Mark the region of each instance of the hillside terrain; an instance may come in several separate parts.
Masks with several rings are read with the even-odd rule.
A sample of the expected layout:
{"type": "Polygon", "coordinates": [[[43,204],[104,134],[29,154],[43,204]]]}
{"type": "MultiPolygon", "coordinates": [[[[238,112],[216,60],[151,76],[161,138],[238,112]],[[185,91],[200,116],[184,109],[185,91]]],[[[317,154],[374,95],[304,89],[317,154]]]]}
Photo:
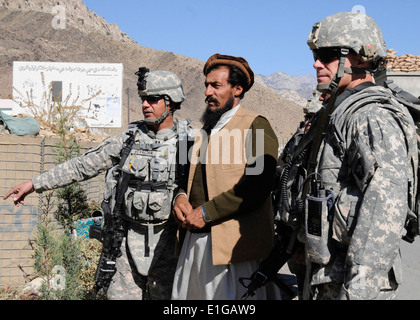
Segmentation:
{"type": "MultiPolygon", "coordinates": [[[[137,43],[115,25],[107,22],[85,6],[81,0],[63,0],[59,1],[37,0],[9,0],[0,2],[0,98],[12,98],[13,77],[13,61],[93,62],[112,63],[122,63],[124,69],[123,92],[123,127],[130,121],[142,119],[136,85],[137,79],[134,74],[140,66],[145,66],[152,70],[163,69],[173,71],[182,79],[186,100],[176,115],[180,118],[190,118],[196,128],[201,126],[199,119],[205,107],[204,98],[204,77],[202,73],[203,61],[169,52],[144,47],[137,43]],[[58,4],[65,7],[65,28],[54,28],[52,23],[56,17],[52,8],[58,4]]],[[[256,81],[255,85],[246,95],[243,101],[243,106],[267,116],[280,140],[288,137],[295,131],[298,122],[303,118],[302,99],[296,103],[282,98],[275,90],[270,88],[262,81],[256,81]]],[[[223,53],[222,47],[219,53],[223,53]]]]}
{"type": "Polygon", "coordinates": [[[280,96],[287,100],[292,101],[302,106],[306,106],[307,100],[311,98],[313,90],[316,86],[316,78],[315,74],[311,74],[295,76],[289,75],[285,73],[281,72],[277,72],[268,76],[256,75],[256,82],[263,84],[277,92],[280,96]]]}

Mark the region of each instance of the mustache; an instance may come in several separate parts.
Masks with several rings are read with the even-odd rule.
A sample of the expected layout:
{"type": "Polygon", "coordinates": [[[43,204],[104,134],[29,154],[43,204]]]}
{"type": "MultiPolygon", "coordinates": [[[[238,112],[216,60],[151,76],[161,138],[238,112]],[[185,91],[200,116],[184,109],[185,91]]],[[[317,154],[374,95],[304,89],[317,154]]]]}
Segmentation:
{"type": "MultiPolygon", "coordinates": [[[[212,111],[209,105],[208,105],[206,109],[202,115],[201,120],[202,121],[204,126],[203,127],[205,130],[214,128],[214,127],[217,123],[222,115],[233,108],[234,101],[233,96],[230,96],[230,97],[224,106],[215,110],[212,111]]],[[[211,100],[213,101],[217,101],[218,100],[216,99],[211,100]]],[[[210,102],[210,98],[209,97],[206,101],[209,100],[210,102]]],[[[218,101],[218,105],[219,107],[219,105],[218,101]]]]}
{"type": "Polygon", "coordinates": [[[216,98],[212,97],[206,97],[205,101],[207,104],[210,103],[214,103],[218,105],[220,104],[218,100],[216,98]]]}

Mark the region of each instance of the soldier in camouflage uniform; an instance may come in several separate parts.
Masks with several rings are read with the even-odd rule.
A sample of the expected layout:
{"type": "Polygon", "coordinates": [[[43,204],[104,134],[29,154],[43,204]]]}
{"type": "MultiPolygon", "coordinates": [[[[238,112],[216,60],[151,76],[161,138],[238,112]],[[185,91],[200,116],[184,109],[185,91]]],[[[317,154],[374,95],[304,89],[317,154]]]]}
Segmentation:
{"type": "MultiPolygon", "coordinates": [[[[310,34],[308,44],[313,52],[318,83],[317,89],[324,93],[325,100],[324,106],[317,114],[306,136],[302,138],[301,143],[309,141],[307,149],[311,150],[324,112],[329,112],[328,103],[332,101],[319,149],[315,149],[313,158],[306,154],[300,163],[294,165],[309,169],[310,159],[314,159],[312,169],[293,179],[307,179],[299,190],[306,190],[299,197],[305,200],[304,219],[304,228],[298,237],[305,245],[306,274],[303,299],[382,299],[395,298],[398,286],[401,281],[401,260],[399,247],[408,210],[408,191],[412,174],[410,168],[411,150],[415,150],[414,141],[415,134],[413,120],[400,104],[393,109],[385,102],[372,101],[359,108],[355,107],[358,97],[363,94],[369,99],[371,94],[385,89],[374,85],[372,76],[386,54],[385,43],[379,28],[373,19],[363,13],[351,12],[342,12],[330,16],[315,24],[310,34]],[[404,129],[395,114],[402,118],[405,125],[404,129]]],[[[299,153],[303,148],[296,148],[299,153]]]]}
{"type": "Polygon", "coordinates": [[[176,174],[177,144],[180,134],[191,132],[187,121],[179,121],[173,117],[174,111],[179,108],[185,99],[180,79],[172,72],[162,70],[150,71],[145,68],[140,68],[138,73],[139,77],[139,94],[142,100],[143,121],[131,123],[125,132],[106,139],[97,147],[89,150],[83,155],[66,162],[37,177],[27,181],[13,188],[5,195],[5,199],[12,195],[16,205],[23,204],[25,196],[34,191],[41,192],[91,178],[108,169],[103,201],[113,208],[115,203],[116,183],[115,169],[121,158],[122,147],[130,132],[135,134],[135,142],[122,169],[131,173],[129,187],[125,194],[124,208],[125,236],[121,246],[122,255],[116,260],[117,273],[113,276],[108,292],[108,299],[170,299],[173,277],[177,261],[174,254],[175,239],[177,226],[170,213],[173,192],[178,183],[176,174]]]}

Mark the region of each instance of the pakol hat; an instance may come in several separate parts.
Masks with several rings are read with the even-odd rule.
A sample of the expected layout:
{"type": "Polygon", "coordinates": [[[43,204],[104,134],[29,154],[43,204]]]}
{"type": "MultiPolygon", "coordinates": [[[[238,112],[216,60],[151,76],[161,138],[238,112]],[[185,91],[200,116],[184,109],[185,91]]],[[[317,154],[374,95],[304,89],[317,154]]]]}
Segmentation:
{"type": "Polygon", "coordinates": [[[216,65],[223,65],[227,66],[232,65],[238,67],[244,74],[247,80],[247,86],[244,90],[244,92],[248,91],[252,86],[254,82],[254,74],[248,63],[245,59],[241,57],[237,57],[216,53],[209,58],[204,66],[203,71],[204,75],[207,75],[209,69],[216,65]]]}

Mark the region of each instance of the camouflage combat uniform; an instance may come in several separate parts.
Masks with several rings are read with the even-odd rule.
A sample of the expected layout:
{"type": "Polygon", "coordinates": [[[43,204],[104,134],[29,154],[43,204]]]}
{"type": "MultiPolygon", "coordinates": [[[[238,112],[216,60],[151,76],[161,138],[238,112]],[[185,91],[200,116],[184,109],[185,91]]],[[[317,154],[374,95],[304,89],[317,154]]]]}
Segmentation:
{"type": "MultiPolygon", "coordinates": [[[[148,181],[150,171],[154,169],[161,175],[155,180],[168,182],[168,187],[157,192],[143,191],[137,191],[135,187],[130,186],[126,194],[125,208],[127,225],[127,235],[123,245],[123,256],[117,259],[117,273],[114,277],[108,292],[109,298],[128,299],[141,299],[147,286],[149,298],[158,299],[170,299],[173,276],[176,265],[176,260],[174,256],[174,248],[177,226],[170,215],[172,194],[177,185],[175,179],[174,172],[170,174],[165,168],[172,168],[168,164],[175,164],[177,136],[176,127],[154,133],[141,121],[130,126],[131,130],[136,129],[136,141],[128,158],[123,168],[134,174],[137,181],[148,181]],[[157,167],[151,168],[152,159],[160,159],[157,167]],[[144,145],[148,145],[155,148],[147,151],[144,145]],[[161,153],[162,157],[152,157],[156,152],[161,153]]],[[[129,135],[125,132],[107,139],[97,147],[91,149],[81,156],[70,160],[33,179],[34,189],[39,192],[64,186],[76,181],[81,181],[95,176],[102,172],[115,166],[119,162],[121,147],[129,135]]],[[[112,196],[113,189],[112,180],[107,179],[104,196],[108,201],[112,196]]]]}
{"type": "MultiPolygon", "coordinates": [[[[360,76],[358,85],[351,80],[339,86],[344,74],[374,74],[386,55],[386,47],[381,31],[375,21],[365,14],[356,12],[341,12],[327,17],[314,25],[307,42],[314,55],[318,67],[338,60],[337,72],[329,84],[320,81],[316,89],[330,96],[311,123],[309,131],[303,135],[293,157],[300,160],[294,164],[296,169],[292,181],[297,182],[298,188],[288,190],[290,200],[297,194],[295,203],[302,213],[298,215],[303,227],[297,238],[305,245],[306,272],[303,299],[382,299],[393,298],[401,281],[401,261],[399,247],[409,207],[409,191],[412,187],[413,175],[411,158],[416,151],[415,128],[411,117],[398,102],[390,108],[387,99],[372,99],[378,91],[384,90],[360,76]],[[355,53],[361,61],[367,62],[363,68],[348,67],[346,63],[349,53],[355,53]],[[322,134],[319,149],[315,150],[314,157],[309,152],[318,132],[322,134]],[[327,111],[326,128],[322,133],[319,128],[322,117],[327,111]],[[366,94],[366,100],[363,107],[358,108],[359,97],[366,94]]],[[[283,214],[283,220],[289,216],[283,214]]]]}
{"type": "MultiPolygon", "coordinates": [[[[84,155],[70,160],[33,179],[34,190],[40,192],[53,189],[97,176],[99,173],[107,171],[104,192],[104,203],[109,204],[110,212],[113,212],[117,190],[118,168],[124,143],[131,134],[135,136],[134,143],[121,170],[132,174],[124,198],[123,212],[125,235],[121,247],[122,255],[116,259],[116,271],[108,290],[108,299],[170,299],[174,274],[177,261],[175,257],[175,243],[177,226],[171,214],[173,191],[178,185],[177,165],[180,134],[183,138],[192,131],[188,120],[182,121],[175,119],[172,128],[155,131],[149,129],[149,124],[160,124],[170,114],[166,108],[164,114],[157,119],[148,119],[130,124],[125,132],[106,139],[98,146],[87,151],[84,155]]],[[[173,72],[159,70],[150,72],[145,68],[140,68],[138,73],[139,77],[138,87],[140,97],[155,96],[165,100],[166,107],[171,102],[175,103],[175,108],[179,108],[184,98],[181,81],[173,72]]]]}
{"type": "Polygon", "coordinates": [[[325,187],[333,189],[335,197],[332,226],[332,239],[330,246],[331,260],[325,265],[311,264],[312,270],[307,269],[310,274],[310,286],[312,291],[316,288],[317,299],[382,299],[394,297],[396,288],[401,281],[401,259],[399,251],[400,242],[408,209],[407,194],[410,169],[410,157],[407,151],[405,135],[415,137],[414,124],[408,116],[407,121],[413,125],[407,127],[412,132],[403,132],[392,111],[376,103],[368,104],[353,113],[351,117],[345,115],[351,108],[357,94],[367,87],[371,90],[376,90],[372,83],[346,90],[337,100],[325,138],[318,155],[319,163],[317,171],[320,175],[325,187]],[[344,129],[342,133],[337,133],[334,127],[339,121],[344,129]],[[337,144],[337,134],[342,135],[341,144],[337,144]]]}

